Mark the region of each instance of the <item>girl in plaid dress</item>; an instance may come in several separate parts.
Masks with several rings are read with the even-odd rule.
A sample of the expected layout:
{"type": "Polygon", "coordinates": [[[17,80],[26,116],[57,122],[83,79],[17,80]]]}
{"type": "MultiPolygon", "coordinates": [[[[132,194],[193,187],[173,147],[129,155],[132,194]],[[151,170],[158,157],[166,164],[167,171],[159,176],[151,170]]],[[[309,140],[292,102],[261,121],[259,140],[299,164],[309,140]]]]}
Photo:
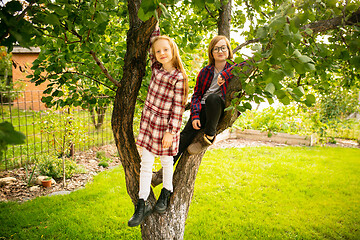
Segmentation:
{"type": "Polygon", "coordinates": [[[154,209],[160,213],[164,213],[168,205],[168,201],[173,188],[172,182],[173,172],[173,156],[177,155],[179,143],[181,123],[188,92],[188,83],[186,74],[180,58],[178,47],[172,39],[166,36],[159,36],[160,32],[158,26],[153,33],[150,40],[151,45],[150,54],[152,74],[147,96],[142,113],[140,124],[140,129],[136,144],[142,148],[142,153],[140,175],[139,199],[135,209],[135,213],[127,224],[132,227],[141,224],[145,217],[151,212],[150,205],[146,203],[148,197],[150,193],[150,187],[152,175],[152,168],[154,161],[155,155],[159,155],[163,169],[163,188],[154,209]]]}

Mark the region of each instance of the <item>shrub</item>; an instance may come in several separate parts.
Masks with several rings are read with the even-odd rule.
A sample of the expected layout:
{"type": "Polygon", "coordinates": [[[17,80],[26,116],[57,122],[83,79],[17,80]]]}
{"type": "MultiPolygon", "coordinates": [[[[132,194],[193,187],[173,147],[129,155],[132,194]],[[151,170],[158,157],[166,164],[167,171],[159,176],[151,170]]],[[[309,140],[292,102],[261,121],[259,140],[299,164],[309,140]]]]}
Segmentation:
{"type": "MultiPolygon", "coordinates": [[[[42,157],[39,161],[39,166],[38,164],[40,174],[45,175],[51,177],[55,179],[59,179],[63,177],[63,159],[55,156],[44,156],[46,157],[42,157]]],[[[65,159],[65,178],[70,178],[74,175],[73,174],[77,172],[77,164],[73,160],[66,158],[65,159]]]]}
{"type": "Polygon", "coordinates": [[[103,166],[101,167],[105,168],[109,166],[108,162],[104,161],[102,161],[97,165],[99,166],[103,166]]]}
{"type": "Polygon", "coordinates": [[[99,151],[97,152],[96,153],[96,158],[101,159],[106,157],[105,152],[106,151],[99,151]]]}

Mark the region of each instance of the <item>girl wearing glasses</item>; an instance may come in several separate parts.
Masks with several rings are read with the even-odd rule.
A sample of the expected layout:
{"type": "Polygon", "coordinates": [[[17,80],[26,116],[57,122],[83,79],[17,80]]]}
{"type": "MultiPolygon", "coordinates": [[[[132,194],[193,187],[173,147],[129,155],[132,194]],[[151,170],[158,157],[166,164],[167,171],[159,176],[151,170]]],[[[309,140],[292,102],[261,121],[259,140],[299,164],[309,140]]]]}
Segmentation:
{"type": "MultiPolygon", "coordinates": [[[[205,146],[210,145],[214,142],[218,123],[224,112],[225,104],[225,96],[227,87],[230,80],[233,76],[230,72],[235,64],[231,64],[226,61],[232,59],[233,55],[229,40],[224,36],[216,36],[211,41],[208,50],[209,65],[205,67],[199,72],[191,103],[191,115],[190,119],[183,130],[180,135],[180,141],[179,152],[174,158],[174,162],[176,162],[186,148],[190,154],[196,154],[202,150],[205,146]],[[200,129],[204,129],[204,135],[202,140],[198,143],[190,144],[200,129]]],[[[245,62],[235,65],[240,66],[245,65],[245,62]]]]}

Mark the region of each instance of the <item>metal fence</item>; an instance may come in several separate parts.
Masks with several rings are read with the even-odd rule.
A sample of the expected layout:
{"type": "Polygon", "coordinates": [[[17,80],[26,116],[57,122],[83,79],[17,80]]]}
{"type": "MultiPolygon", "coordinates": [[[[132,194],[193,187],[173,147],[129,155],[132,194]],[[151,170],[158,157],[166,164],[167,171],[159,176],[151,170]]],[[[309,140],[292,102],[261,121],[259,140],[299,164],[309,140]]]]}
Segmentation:
{"type": "Polygon", "coordinates": [[[62,109],[48,108],[41,102],[42,95],[42,91],[23,91],[21,92],[0,92],[0,106],[1,122],[7,121],[13,124],[15,130],[20,131],[26,135],[26,143],[21,145],[9,146],[0,165],[0,170],[22,166],[26,163],[33,162],[35,159],[49,155],[55,155],[59,156],[66,155],[72,155],[78,151],[84,151],[92,147],[115,143],[111,127],[111,120],[112,106],[104,109],[99,114],[76,108],[64,108],[62,109]],[[102,124],[96,123],[96,120],[104,118],[102,124]]]}

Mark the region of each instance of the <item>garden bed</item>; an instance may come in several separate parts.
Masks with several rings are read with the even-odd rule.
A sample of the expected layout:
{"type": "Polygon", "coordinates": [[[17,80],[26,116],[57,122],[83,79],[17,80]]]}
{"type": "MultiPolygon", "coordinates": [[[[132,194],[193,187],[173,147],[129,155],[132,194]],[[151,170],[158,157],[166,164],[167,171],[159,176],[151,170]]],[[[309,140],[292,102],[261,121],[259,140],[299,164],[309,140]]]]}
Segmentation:
{"type": "Polygon", "coordinates": [[[64,193],[84,188],[86,183],[92,181],[94,175],[98,174],[98,173],[118,165],[121,164],[117,156],[117,150],[115,145],[108,145],[97,148],[93,148],[85,152],[76,153],[75,157],[77,164],[85,170],[83,173],[74,174],[71,179],[66,179],[66,185],[64,189],[62,179],[58,180],[49,189],[39,185],[34,185],[31,187],[27,186],[25,179],[26,174],[24,168],[21,168],[0,172],[0,178],[11,177],[15,178],[16,180],[9,184],[0,187],[0,201],[15,201],[22,202],[41,196],[52,194],[59,192],[64,193]],[[100,161],[96,157],[96,151],[104,151],[107,157],[112,160],[108,162],[109,166],[105,168],[98,165],[100,161]]]}

